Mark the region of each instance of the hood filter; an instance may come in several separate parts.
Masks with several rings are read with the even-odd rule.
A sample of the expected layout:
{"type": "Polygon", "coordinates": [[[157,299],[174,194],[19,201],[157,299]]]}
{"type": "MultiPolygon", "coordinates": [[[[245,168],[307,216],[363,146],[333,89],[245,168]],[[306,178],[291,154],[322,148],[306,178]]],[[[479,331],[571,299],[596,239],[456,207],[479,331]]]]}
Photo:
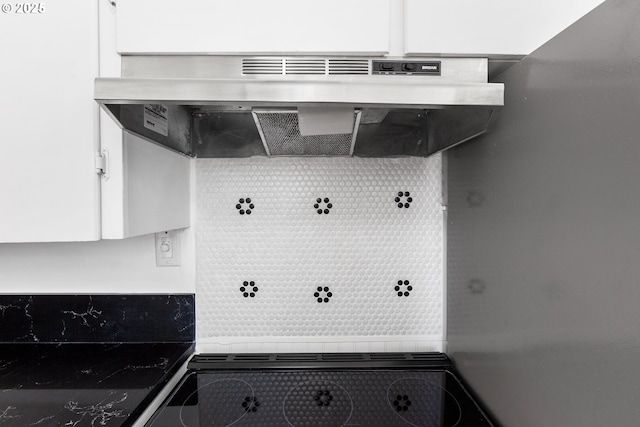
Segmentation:
{"type": "Polygon", "coordinates": [[[294,110],[254,110],[252,113],[261,138],[268,156],[353,156],[354,147],[361,113],[358,109],[353,111],[353,124],[349,133],[342,133],[315,135],[301,135],[298,117],[298,112],[294,110]]]}

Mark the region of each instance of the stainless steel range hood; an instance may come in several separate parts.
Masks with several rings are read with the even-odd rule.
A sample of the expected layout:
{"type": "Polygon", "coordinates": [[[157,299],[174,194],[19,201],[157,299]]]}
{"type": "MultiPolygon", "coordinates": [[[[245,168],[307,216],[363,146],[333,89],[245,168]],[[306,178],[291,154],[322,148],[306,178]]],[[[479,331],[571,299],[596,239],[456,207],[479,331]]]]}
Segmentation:
{"type": "Polygon", "coordinates": [[[488,61],[484,58],[367,58],[197,56],[124,56],[121,78],[97,78],[95,85],[95,98],[109,114],[128,130],[187,154],[203,157],[243,157],[255,155],[275,155],[270,147],[280,146],[282,155],[426,156],[484,133],[497,108],[503,105],[503,85],[487,83],[488,61]],[[326,111],[339,109],[351,123],[350,131],[333,132],[326,111]],[[301,131],[299,120],[304,109],[306,122],[318,121],[321,129],[316,134],[306,135],[301,131]],[[260,113],[281,114],[268,122],[279,139],[269,140],[260,113]],[[349,143],[349,150],[335,143],[336,135],[349,143]]]}

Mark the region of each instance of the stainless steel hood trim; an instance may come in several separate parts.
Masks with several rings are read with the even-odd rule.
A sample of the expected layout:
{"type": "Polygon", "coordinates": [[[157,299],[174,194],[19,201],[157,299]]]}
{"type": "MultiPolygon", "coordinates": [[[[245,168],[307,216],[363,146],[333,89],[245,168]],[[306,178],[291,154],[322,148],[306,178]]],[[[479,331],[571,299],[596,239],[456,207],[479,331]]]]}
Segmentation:
{"type": "MultiPolygon", "coordinates": [[[[286,74],[286,64],[290,62],[300,63],[302,61],[314,62],[321,61],[328,63],[329,67],[327,78],[336,79],[343,81],[360,79],[366,75],[372,75],[372,60],[403,61],[436,61],[442,63],[440,76],[428,78],[432,80],[436,79],[440,83],[486,83],[490,69],[487,58],[414,57],[410,58],[400,57],[370,57],[280,56],[243,56],[239,55],[223,56],[211,55],[207,56],[199,55],[176,56],[168,55],[122,56],[121,78],[159,78],[246,79],[261,80],[267,77],[273,79],[280,77],[289,80],[319,79],[317,75],[286,74]],[[334,74],[330,71],[331,63],[338,64],[352,63],[356,61],[367,64],[367,73],[355,75],[334,74]],[[247,63],[278,63],[279,74],[248,74],[244,72],[247,63]]],[[[420,76],[404,76],[405,79],[414,79],[420,76]]]]}
{"type": "Polygon", "coordinates": [[[164,78],[98,78],[95,82],[95,99],[102,104],[130,104],[153,103],[189,105],[228,105],[270,107],[294,107],[301,104],[317,106],[338,105],[348,105],[356,107],[421,108],[437,108],[461,106],[496,107],[504,104],[504,86],[499,83],[466,83],[452,84],[434,83],[419,77],[412,77],[409,81],[405,78],[367,76],[366,81],[320,80],[275,80],[164,78]]]}

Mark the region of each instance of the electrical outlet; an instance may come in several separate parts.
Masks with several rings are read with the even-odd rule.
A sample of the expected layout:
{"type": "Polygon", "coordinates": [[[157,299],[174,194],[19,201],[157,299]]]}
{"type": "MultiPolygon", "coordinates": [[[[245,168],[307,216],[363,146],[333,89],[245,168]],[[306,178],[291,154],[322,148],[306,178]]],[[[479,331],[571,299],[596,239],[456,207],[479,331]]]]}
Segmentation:
{"type": "Polygon", "coordinates": [[[158,267],[165,266],[180,266],[180,248],[177,230],[172,230],[155,234],[155,242],[156,264],[158,267]]]}

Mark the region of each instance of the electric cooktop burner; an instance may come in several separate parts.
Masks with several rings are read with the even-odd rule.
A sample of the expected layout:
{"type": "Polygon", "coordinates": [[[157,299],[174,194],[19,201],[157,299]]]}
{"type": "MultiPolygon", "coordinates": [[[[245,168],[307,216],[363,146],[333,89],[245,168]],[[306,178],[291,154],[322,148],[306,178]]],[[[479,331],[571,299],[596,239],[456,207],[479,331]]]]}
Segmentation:
{"type": "Polygon", "coordinates": [[[492,425],[452,373],[445,369],[273,369],[255,370],[201,370],[188,372],[160,409],[156,412],[147,425],[151,427],[252,426],[395,426],[436,427],[479,427],[492,425]]]}

